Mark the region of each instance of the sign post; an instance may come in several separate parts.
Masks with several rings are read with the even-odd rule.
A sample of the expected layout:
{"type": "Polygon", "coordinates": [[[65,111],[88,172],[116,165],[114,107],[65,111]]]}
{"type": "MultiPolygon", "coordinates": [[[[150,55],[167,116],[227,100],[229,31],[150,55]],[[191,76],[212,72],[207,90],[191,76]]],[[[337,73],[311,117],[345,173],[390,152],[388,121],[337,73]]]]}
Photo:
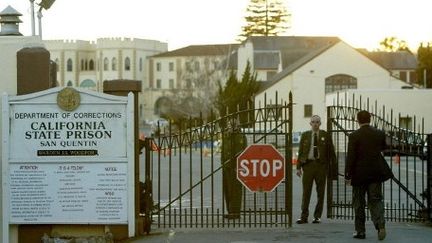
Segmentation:
{"type": "Polygon", "coordinates": [[[252,144],[245,149],[237,158],[237,179],[247,188],[252,192],[271,192],[278,186],[285,177],[285,159],[271,144],[252,144]]]}
{"type": "Polygon", "coordinates": [[[91,91],[69,88],[55,88],[31,94],[12,97],[3,95],[3,139],[2,170],[4,174],[2,183],[3,189],[3,224],[4,230],[3,242],[9,242],[7,234],[10,224],[97,224],[101,225],[118,224],[128,224],[129,236],[135,236],[134,197],[134,173],[133,114],[133,93],[126,97],[112,96],[91,91]]]}

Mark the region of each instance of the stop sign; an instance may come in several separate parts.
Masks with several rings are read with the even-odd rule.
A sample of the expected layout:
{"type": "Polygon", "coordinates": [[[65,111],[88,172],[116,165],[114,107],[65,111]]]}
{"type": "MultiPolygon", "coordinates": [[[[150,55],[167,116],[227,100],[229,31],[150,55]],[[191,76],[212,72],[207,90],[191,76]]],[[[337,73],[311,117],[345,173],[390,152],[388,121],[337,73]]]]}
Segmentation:
{"type": "Polygon", "coordinates": [[[237,158],[237,179],[248,189],[253,192],[270,192],[274,190],[285,177],[285,159],[271,144],[252,144],[245,149],[237,158]]]}

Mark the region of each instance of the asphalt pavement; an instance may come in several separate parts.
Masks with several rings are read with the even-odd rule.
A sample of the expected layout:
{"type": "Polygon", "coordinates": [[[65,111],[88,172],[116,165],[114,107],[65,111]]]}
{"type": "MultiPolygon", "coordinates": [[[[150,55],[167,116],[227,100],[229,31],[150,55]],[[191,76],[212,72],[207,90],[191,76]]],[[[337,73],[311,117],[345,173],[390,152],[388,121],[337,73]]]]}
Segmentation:
{"type": "Polygon", "coordinates": [[[149,234],[125,241],[129,243],[189,243],[193,242],[200,243],[262,243],[288,242],[323,243],[327,242],[331,243],[372,242],[411,243],[421,243],[432,242],[432,223],[405,223],[387,222],[386,226],[387,236],[383,241],[379,241],[377,237],[377,232],[369,220],[366,225],[366,239],[362,240],[352,238],[352,234],[354,230],[353,222],[345,220],[337,220],[323,219],[321,224],[312,224],[312,223],[300,225],[295,224],[291,227],[285,228],[234,228],[192,229],[177,228],[169,229],[160,229],[154,230],[149,234]]]}

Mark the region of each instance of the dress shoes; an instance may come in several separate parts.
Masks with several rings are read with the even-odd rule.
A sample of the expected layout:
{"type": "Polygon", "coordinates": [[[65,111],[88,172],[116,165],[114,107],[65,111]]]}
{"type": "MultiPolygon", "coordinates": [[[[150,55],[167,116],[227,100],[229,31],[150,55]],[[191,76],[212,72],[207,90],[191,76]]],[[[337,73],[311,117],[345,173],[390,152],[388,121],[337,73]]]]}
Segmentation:
{"type": "Polygon", "coordinates": [[[385,228],[381,228],[383,229],[379,229],[378,232],[378,239],[380,240],[384,240],[386,236],[386,232],[385,228]]]}
{"type": "Polygon", "coordinates": [[[321,222],[320,218],[314,218],[312,222],[312,223],[317,224],[321,223],[321,222]]]}
{"type": "Polygon", "coordinates": [[[307,219],[303,219],[299,218],[301,219],[297,219],[296,223],[299,224],[304,224],[308,223],[307,219]]]}
{"type": "Polygon", "coordinates": [[[353,238],[360,239],[365,239],[366,237],[364,232],[356,232],[353,234],[353,238]]]}

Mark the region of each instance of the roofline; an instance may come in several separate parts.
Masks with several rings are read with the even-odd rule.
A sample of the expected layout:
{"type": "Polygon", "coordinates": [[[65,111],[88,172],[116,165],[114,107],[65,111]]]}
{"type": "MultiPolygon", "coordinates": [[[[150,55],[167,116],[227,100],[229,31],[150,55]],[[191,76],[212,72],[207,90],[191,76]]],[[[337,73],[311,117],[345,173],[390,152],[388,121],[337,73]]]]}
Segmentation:
{"type": "Polygon", "coordinates": [[[263,92],[270,87],[277,83],[285,77],[291,74],[312,60],[316,57],[320,55],[337,44],[343,42],[343,41],[338,38],[338,41],[330,44],[308,54],[304,57],[301,58],[277,74],[269,81],[267,81],[272,83],[268,85],[266,89],[265,89],[260,90],[256,93],[259,94],[263,92]]]}

